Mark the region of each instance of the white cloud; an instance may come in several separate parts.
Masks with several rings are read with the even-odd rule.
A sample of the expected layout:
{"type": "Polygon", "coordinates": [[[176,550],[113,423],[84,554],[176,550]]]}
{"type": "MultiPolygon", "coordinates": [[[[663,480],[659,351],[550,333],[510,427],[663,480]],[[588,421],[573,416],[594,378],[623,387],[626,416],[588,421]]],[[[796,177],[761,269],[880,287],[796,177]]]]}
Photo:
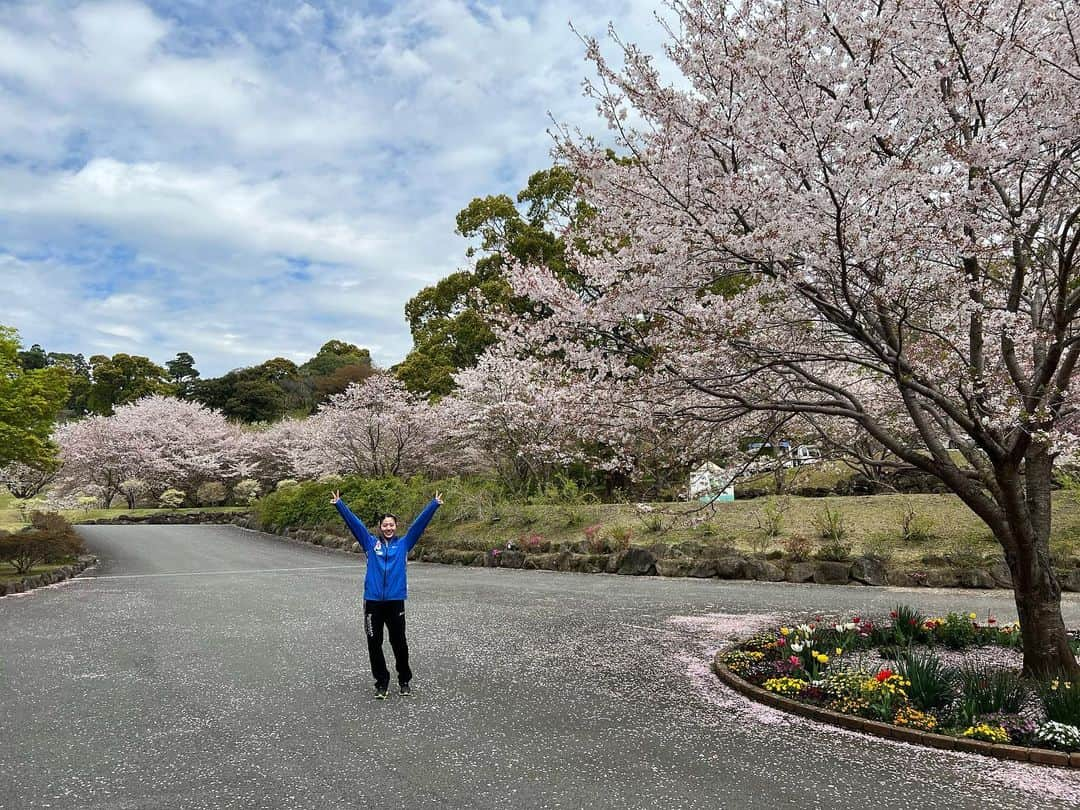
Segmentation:
{"type": "Polygon", "coordinates": [[[454,215],[475,196],[519,190],[530,173],[549,164],[550,118],[599,130],[592,104],[579,93],[587,68],[569,19],[583,32],[601,35],[612,18],[625,38],[656,52],[663,33],[652,19],[651,0],[468,5],[460,0],[402,0],[379,12],[290,0],[244,4],[148,5],[117,0],[64,6],[29,2],[0,5],[0,188],[0,284],[14,291],[4,311],[26,340],[56,351],[141,353],[163,362],[179,351],[191,351],[206,374],[280,355],[302,360],[333,336],[368,346],[383,365],[401,360],[410,343],[402,308],[412,294],[463,265],[465,244],[454,232],[454,215]]]}

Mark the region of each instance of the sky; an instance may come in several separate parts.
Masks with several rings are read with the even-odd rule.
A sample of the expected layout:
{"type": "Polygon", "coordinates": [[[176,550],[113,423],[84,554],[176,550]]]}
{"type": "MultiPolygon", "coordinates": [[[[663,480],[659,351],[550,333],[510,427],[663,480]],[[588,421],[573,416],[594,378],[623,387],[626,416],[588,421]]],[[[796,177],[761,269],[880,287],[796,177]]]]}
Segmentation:
{"type": "Polygon", "coordinates": [[[551,165],[553,120],[601,136],[604,127],[580,85],[592,72],[577,34],[604,36],[610,22],[622,39],[659,54],[666,35],[655,15],[660,0],[543,0],[539,2],[469,2],[450,0],[320,2],[195,0],[59,2],[0,2],[0,323],[18,329],[23,345],[41,344],[46,351],[144,355],[162,364],[182,351],[191,353],[204,378],[280,356],[302,363],[332,337],[366,347],[384,368],[401,360],[412,346],[403,306],[416,292],[466,265],[467,242],[454,232],[454,217],[473,197],[520,191],[531,173],[551,165]]]}

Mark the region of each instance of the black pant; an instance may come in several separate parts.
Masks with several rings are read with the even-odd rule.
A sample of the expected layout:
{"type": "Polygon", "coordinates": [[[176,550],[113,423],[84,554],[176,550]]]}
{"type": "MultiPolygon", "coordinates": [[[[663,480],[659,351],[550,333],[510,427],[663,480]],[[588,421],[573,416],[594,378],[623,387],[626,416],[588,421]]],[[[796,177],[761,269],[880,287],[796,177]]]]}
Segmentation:
{"type": "Polygon", "coordinates": [[[377,688],[388,688],[390,676],[383,651],[383,625],[387,627],[390,642],[394,655],[399,684],[408,683],[412,677],[405,631],[405,600],[364,600],[365,626],[371,669],[377,688]]]}

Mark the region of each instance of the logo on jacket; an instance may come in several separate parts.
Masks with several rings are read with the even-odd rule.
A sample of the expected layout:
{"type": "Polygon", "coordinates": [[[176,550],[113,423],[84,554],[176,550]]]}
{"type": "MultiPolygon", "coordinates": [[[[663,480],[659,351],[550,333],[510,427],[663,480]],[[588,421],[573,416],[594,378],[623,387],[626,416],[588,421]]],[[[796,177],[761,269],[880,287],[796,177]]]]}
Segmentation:
{"type": "Polygon", "coordinates": [[[374,547],[374,550],[377,555],[382,555],[384,552],[384,547],[381,541],[377,541],[374,547]]]}

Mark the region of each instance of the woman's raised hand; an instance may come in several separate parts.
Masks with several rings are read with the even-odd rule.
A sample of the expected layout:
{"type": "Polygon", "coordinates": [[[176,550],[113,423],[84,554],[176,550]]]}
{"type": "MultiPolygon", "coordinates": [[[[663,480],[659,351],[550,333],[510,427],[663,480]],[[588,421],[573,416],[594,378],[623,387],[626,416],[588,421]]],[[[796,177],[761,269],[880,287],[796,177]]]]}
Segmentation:
{"type": "Polygon", "coordinates": [[[340,491],[333,491],[331,495],[331,503],[336,504],[340,499],[340,491]]]}
{"type": "Polygon", "coordinates": [[[440,492],[436,492],[434,498],[436,502],[440,505],[444,504],[443,503],[443,499],[440,492]]]}

